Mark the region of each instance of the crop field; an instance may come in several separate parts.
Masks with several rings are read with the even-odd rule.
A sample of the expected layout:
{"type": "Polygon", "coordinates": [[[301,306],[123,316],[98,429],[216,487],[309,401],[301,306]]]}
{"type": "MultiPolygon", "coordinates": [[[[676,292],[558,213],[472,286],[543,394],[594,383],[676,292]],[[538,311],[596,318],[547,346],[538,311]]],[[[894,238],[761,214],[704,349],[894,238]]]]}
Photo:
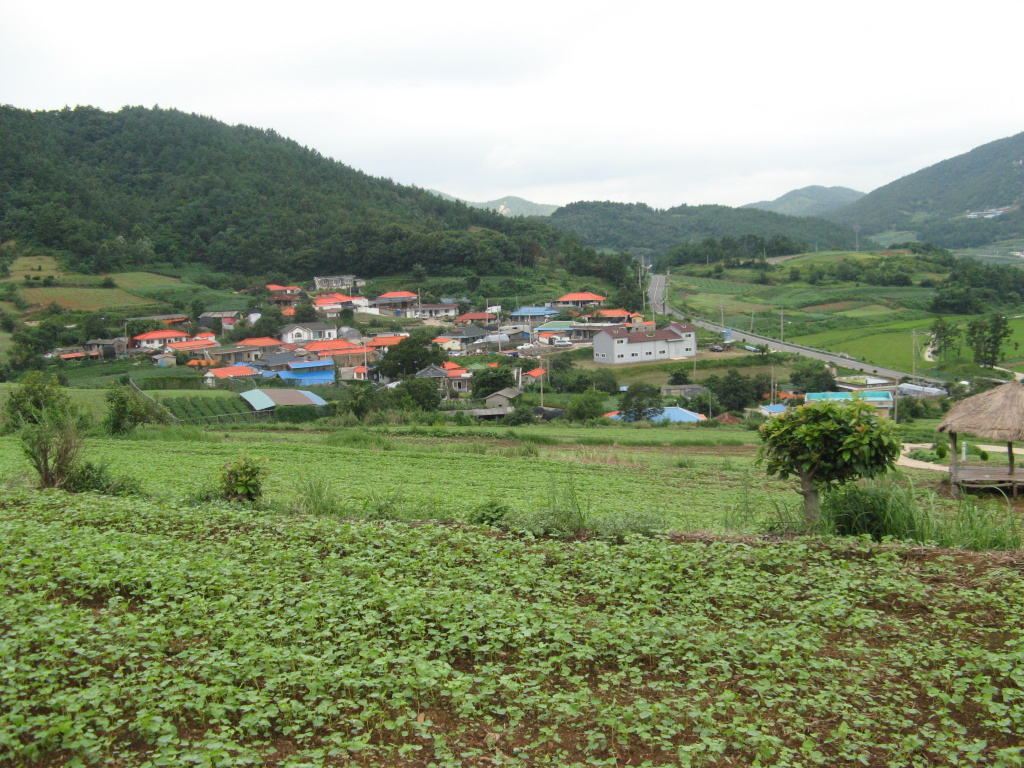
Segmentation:
{"type": "Polygon", "coordinates": [[[0,620],[5,683],[0,689],[0,763],[15,766],[396,766],[717,766],[1021,766],[1024,725],[1024,561],[1010,556],[988,556],[860,541],[669,538],[568,542],[502,534],[486,527],[354,521],[266,513],[214,503],[199,506],[12,490],[0,505],[0,620]]]}
{"type": "Polygon", "coordinates": [[[181,279],[148,272],[125,272],[121,273],[112,273],[110,276],[120,288],[133,292],[157,288],[174,288],[181,284],[181,279]]]}
{"type": "Polygon", "coordinates": [[[52,286],[54,287],[23,287],[21,293],[28,302],[45,306],[54,303],[66,309],[91,311],[112,308],[144,306],[154,303],[151,300],[137,296],[117,288],[93,288],[52,286]]]}
{"type": "Polygon", "coordinates": [[[22,281],[26,275],[33,277],[58,276],[62,274],[55,259],[50,256],[20,256],[13,261],[9,269],[9,276],[3,281],[22,281]]]}
{"type": "MultiPolygon", "coordinates": [[[[656,527],[698,530],[720,527],[725,516],[740,506],[772,510],[772,497],[784,494],[791,504],[797,500],[787,483],[769,483],[754,465],[754,446],[623,446],[595,437],[593,445],[497,438],[470,438],[439,441],[434,432],[410,438],[350,430],[319,435],[304,435],[298,441],[262,439],[250,433],[232,434],[227,441],[207,432],[185,441],[91,440],[85,458],[107,464],[114,473],[127,473],[139,479],[146,491],[172,500],[206,487],[221,466],[243,454],[263,458],[270,473],[265,486],[269,501],[286,505],[294,499],[301,484],[313,480],[324,483],[340,508],[357,516],[384,506],[406,519],[465,519],[472,510],[491,502],[508,505],[518,514],[528,515],[555,505],[575,505],[596,521],[622,514],[656,521],[656,527]]],[[[0,477],[22,476],[30,469],[15,437],[0,437],[0,477]]],[[[659,443],[670,438],[655,435],[651,440],[659,443]]]]}

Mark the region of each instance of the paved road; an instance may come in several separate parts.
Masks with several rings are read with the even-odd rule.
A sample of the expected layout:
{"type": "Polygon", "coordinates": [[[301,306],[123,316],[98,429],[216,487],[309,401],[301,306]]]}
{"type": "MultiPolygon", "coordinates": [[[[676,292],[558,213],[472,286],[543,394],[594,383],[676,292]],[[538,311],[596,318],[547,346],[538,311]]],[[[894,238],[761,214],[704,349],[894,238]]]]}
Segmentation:
{"type": "MultiPolygon", "coordinates": [[[[777,339],[732,328],[731,337],[733,341],[755,346],[766,345],[773,351],[791,353],[822,361],[828,364],[897,380],[907,377],[920,384],[931,386],[946,387],[945,382],[935,379],[861,362],[826,351],[781,341],[777,339]]],[[[651,275],[649,294],[652,307],[661,314],[668,314],[681,319],[687,319],[693,325],[720,333],[726,328],[720,324],[686,315],[663,304],[663,300],[667,292],[666,275],[651,275]]]]}

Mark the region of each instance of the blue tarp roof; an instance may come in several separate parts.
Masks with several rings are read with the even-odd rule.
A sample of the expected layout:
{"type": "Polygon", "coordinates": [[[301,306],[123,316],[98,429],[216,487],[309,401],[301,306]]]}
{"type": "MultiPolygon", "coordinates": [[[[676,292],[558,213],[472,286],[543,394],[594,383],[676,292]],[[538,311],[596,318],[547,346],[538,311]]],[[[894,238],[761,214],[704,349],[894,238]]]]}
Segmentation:
{"type": "MultiPolygon", "coordinates": [[[[706,420],[703,416],[697,413],[675,406],[670,406],[664,408],[661,414],[651,418],[650,421],[657,422],[689,423],[702,421],[706,420]]],[[[623,416],[621,412],[617,412],[608,417],[614,420],[622,420],[623,416]]]]}

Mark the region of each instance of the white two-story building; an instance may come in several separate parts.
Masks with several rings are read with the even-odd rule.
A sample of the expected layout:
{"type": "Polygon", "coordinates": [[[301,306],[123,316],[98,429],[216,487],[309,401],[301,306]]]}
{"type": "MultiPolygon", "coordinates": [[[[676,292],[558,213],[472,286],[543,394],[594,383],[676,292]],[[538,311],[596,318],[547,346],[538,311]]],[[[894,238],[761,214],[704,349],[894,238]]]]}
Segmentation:
{"type": "Polygon", "coordinates": [[[673,322],[659,329],[653,330],[638,330],[628,327],[605,329],[593,336],[593,362],[615,365],[673,360],[691,358],[696,355],[696,329],[688,324],[679,322],[673,322]]]}

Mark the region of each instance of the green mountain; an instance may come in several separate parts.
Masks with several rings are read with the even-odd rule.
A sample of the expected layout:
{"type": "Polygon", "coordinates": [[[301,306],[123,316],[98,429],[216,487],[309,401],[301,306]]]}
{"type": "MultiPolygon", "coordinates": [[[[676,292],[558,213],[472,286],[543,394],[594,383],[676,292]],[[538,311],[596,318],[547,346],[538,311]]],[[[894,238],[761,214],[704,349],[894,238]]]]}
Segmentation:
{"type": "Polygon", "coordinates": [[[850,226],[859,225],[868,235],[889,231],[914,232],[917,238],[949,248],[977,246],[1000,240],[1024,236],[1024,216],[1019,207],[1024,201],[1024,133],[983,145],[962,155],[937,163],[877,189],[849,205],[823,214],[824,218],[850,226]]]}
{"type": "Polygon", "coordinates": [[[550,216],[559,206],[535,203],[515,196],[507,196],[487,202],[476,202],[468,201],[434,190],[430,190],[436,194],[446,199],[461,202],[471,207],[495,211],[505,216],[538,216],[543,217],[550,216]]]}
{"type": "Polygon", "coordinates": [[[154,263],[201,264],[208,269],[245,275],[284,274],[296,280],[318,274],[351,273],[370,276],[409,271],[418,264],[432,274],[463,268],[471,274],[511,274],[542,263],[611,279],[624,269],[542,222],[505,216],[442,199],[427,191],[367,175],[267,130],[227,125],[210,118],[173,110],[132,107],[109,113],[90,107],[36,113],[3,105],[0,118],[0,242],[11,240],[52,250],[71,269],[93,273],[145,267],[154,263]]]}
{"type": "Polygon", "coordinates": [[[827,187],[815,185],[791,191],[772,201],[763,201],[740,206],[744,208],[754,208],[792,216],[816,216],[849,204],[864,196],[864,193],[845,187],[827,187]]]}
{"type": "Polygon", "coordinates": [[[558,228],[573,232],[587,245],[603,250],[626,251],[645,258],[657,259],[680,244],[714,238],[754,235],[763,238],[782,237],[805,244],[807,248],[826,250],[854,249],[856,236],[851,228],[820,219],[788,216],[751,208],[733,208],[719,205],[681,206],[661,211],[642,203],[631,204],[608,202],[577,202],[558,209],[549,220],[558,228]]]}

